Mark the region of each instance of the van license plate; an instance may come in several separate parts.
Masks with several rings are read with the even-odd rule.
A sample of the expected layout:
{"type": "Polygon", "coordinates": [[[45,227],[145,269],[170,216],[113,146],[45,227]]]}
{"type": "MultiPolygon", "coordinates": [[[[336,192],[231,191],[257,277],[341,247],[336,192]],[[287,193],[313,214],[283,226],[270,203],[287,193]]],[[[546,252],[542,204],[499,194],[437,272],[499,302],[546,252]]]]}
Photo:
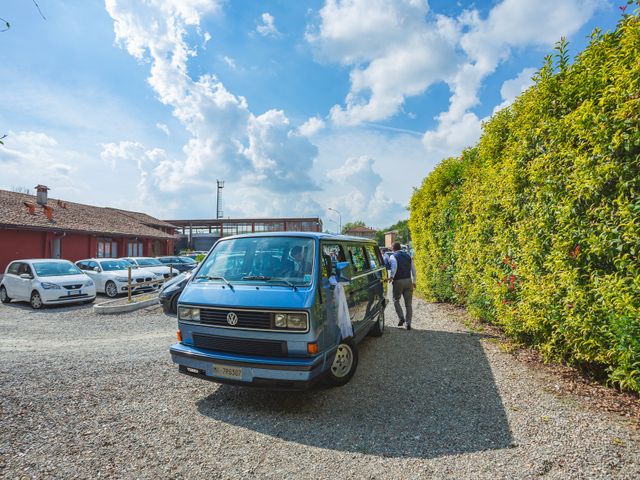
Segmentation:
{"type": "Polygon", "coordinates": [[[242,379],[242,368],[238,367],[222,366],[214,366],[213,371],[214,375],[219,376],[224,378],[237,379],[239,380],[242,379]]]}

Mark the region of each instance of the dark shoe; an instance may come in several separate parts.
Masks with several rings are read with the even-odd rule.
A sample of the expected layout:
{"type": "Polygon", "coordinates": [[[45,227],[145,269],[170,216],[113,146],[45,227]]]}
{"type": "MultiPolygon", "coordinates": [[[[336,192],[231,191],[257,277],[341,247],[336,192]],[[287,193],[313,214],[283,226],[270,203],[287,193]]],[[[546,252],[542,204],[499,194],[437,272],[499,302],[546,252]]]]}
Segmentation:
{"type": "Polygon", "coordinates": [[[399,321],[398,326],[400,327],[404,325],[404,321],[400,320],[402,321],[399,321]]]}
{"type": "Polygon", "coordinates": [[[409,330],[413,329],[412,328],[411,325],[407,325],[406,329],[409,330]]]}

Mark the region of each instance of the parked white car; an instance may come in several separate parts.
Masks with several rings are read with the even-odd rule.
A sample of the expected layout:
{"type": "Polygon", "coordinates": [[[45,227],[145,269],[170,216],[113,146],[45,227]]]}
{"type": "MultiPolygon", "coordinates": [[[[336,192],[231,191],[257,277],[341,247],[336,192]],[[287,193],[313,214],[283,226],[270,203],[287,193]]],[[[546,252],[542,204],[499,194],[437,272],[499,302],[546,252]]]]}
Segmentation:
{"type": "Polygon", "coordinates": [[[151,271],[167,279],[173,276],[177,276],[180,272],[176,269],[173,269],[165,265],[155,258],[147,257],[127,257],[120,259],[129,262],[133,266],[151,271]]]}
{"type": "MultiPolygon", "coordinates": [[[[75,265],[92,278],[95,283],[95,287],[97,292],[103,293],[112,298],[122,293],[127,293],[128,289],[128,269],[132,265],[124,260],[115,259],[96,258],[77,261],[75,265]]],[[[137,268],[132,268],[131,274],[133,287],[132,292],[148,290],[152,290],[155,286],[147,285],[135,285],[144,282],[148,282],[161,279],[162,277],[152,272],[137,268]]]]}
{"type": "Polygon", "coordinates": [[[29,301],[33,309],[39,309],[46,305],[81,302],[92,303],[96,297],[96,290],[93,280],[82,272],[79,268],[70,261],[55,259],[26,259],[11,262],[6,269],[0,285],[0,300],[4,303],[8,303],[12,300],[23,301],[29,301]]]}

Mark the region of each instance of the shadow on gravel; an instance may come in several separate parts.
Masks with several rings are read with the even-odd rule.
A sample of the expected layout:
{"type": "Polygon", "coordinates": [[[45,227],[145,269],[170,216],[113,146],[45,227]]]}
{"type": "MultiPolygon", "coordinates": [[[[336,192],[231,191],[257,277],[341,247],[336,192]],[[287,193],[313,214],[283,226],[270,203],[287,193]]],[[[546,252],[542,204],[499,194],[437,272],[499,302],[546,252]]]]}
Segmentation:
{"type": "Polygon", "coordinates": [[[366,339],[360,345],[360,364],[352,381],[344,387],[306,392],[279,392],[221,385],[209,396],[198,401],[197,406],[200,413],[214,419],[284,440],[321,448],[391,457],[429,458],[510,447],[513,443],[505,412],[489,365],[480,343],[481,335],[419,330],[407,331],[389,327],[381,339],[366,339]]]}

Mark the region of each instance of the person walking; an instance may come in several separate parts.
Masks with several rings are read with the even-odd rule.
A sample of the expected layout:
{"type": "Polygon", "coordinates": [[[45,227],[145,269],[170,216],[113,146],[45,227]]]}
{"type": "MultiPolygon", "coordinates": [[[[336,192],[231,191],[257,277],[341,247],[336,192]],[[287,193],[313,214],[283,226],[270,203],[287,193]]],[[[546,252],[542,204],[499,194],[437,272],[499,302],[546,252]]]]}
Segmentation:
{"type": "Polygon", "coordinates": [[[393,244],[393,253],[390,257],[391,270],[389,280],[392,284],[392,292],[395,309],[399,319],[398,326],[402,326],[406,323],[407,330],[411,330],[412,312],[412,301],[413,291],[416,286],[416,271],[414,262],[410,255],[403,251],[399,242],[393,244]],[[405,309],[406,313],[402,310],[400,303],[400,297],[404,298],[405,309]]]}

